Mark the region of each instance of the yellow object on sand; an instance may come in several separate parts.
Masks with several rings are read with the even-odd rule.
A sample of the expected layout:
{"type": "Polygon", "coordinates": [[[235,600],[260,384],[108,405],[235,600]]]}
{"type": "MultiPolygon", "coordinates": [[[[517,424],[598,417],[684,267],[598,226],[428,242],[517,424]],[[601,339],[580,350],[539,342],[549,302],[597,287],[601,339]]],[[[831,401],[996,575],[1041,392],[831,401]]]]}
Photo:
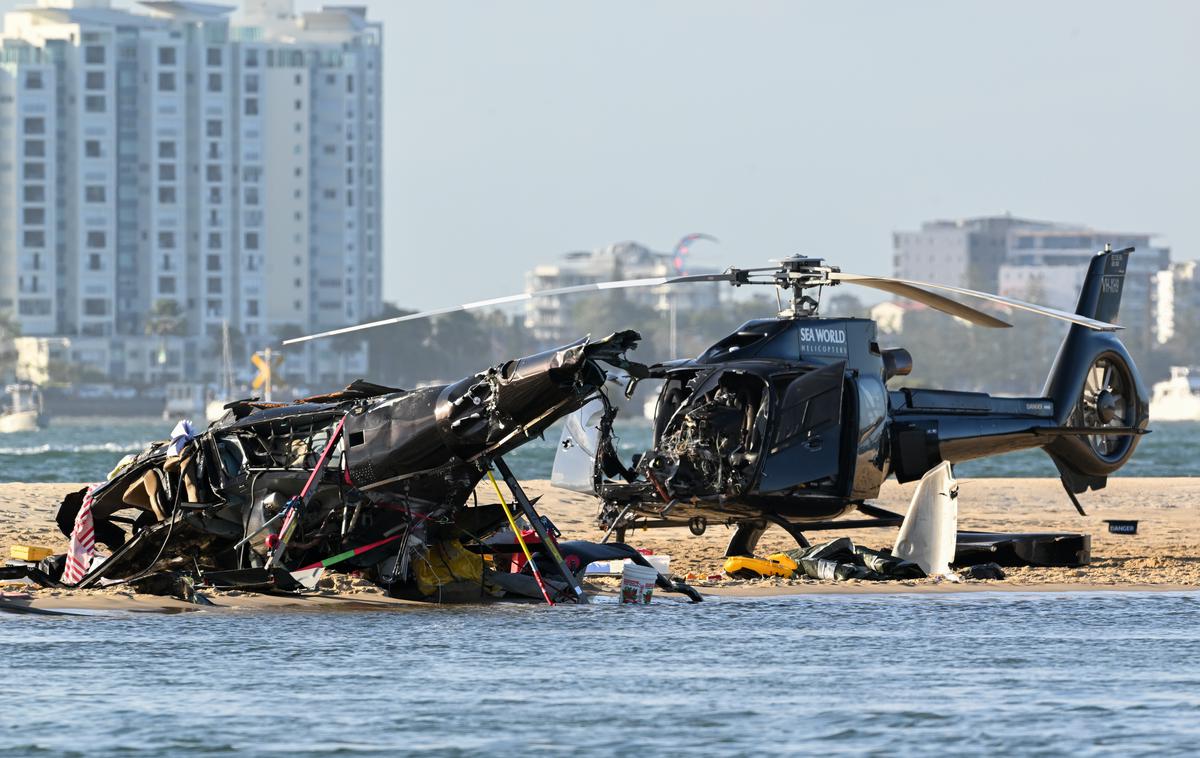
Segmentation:
{"type": "Polygon", "coordinates": [[[466,550],[458,540],[448,540],[429,545],[426,555],[414,562],[414,571],[419,591],[424,595],[429,596],[435,594],[440,587],[459,582],[472,582],[477,584],[481,583],[483,572],[483,561],[480,555],[466,550]]]}
{"type": "Polygon", "coordinates": [[[725,573],[736,578],[791,577],[798,567],[798,563],[783,553],[773,555],[766,559],[744,556],[735,556],[727,558],[724,564],[725,573]]]}
{"type": "Polygon", "coordinates": [[[53,555],[53,550],[49,548],[26,545],[13,545],[10,549],[10,557],[16,560],[32,562],[40,561],[53,555]]]}
{"type": "Polygon", "coordinates": [[[790,571],[797,571],[800,567],[799,563],[786,553],[779,553],[768,556],[767,560],[782,565],[790,571]]]}

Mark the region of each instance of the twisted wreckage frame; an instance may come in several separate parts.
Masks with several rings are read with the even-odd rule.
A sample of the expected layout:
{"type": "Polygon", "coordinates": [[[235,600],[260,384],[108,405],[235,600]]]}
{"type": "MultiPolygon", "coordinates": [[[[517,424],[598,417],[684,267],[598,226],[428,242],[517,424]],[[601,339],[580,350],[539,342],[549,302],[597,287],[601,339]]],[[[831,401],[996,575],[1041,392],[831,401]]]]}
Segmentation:
{"type": "MultiPolygon", "coordinates": [[[[454,383],[408,391],[357,381],[342,391],[281,406],[244,400],[229,404],[226,415],[197,436],[156,443],[121,462],[105,482],[66,496],[56,517],[61,530],[70,537],[83,510],[90,510],[96,540],[114,551],[104,562],[95,562],[75,586],[85,588],[113,581],[152,583],[173,594],[198,585],[283,592],[313,585],[323,570],[357,570],[394,596],[418,598],[453,594],[540,597],[546,600],[587,600],[579,579],[590,561],[625,557],[649,565],[636,551],[624,545],[558,541],[552,522],[539,515],[502,457],[596,396],[607,378],[603,364],[643,376],[646,368],[624,356],[641,337],[629,330],[596,341],[587,340],[501,364],[454,383]],[[526,574],[492,570],[482,556],[529,551],[529,542],[536,546],[526,574]],[[531,529],[524,538],[491,470],[498,470],[531,529]],[[474,492],[485,476],[492,477],[500,503],[480,504],[474,492]]],[[[659,577],[659,586],[698,597],[691,587],[659,577]]]]}

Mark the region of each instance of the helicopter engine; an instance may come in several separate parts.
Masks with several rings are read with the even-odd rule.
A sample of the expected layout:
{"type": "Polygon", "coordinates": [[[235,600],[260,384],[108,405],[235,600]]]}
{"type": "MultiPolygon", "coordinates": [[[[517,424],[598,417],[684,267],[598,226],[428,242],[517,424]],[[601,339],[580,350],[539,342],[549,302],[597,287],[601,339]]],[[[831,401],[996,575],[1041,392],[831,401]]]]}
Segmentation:
{"type": "Polygon", "coordinates": [[[671,415],[661,436],[655,453],[646,459],[645,473],[665,485],[668,491],[709,497],[720,493],[739,495],[749,486],[761,448],[763,424],[757,422],[763,406],[762,388],[743,377],[725,375],[714,389],[684,405],[666,408],[671,415]]]}

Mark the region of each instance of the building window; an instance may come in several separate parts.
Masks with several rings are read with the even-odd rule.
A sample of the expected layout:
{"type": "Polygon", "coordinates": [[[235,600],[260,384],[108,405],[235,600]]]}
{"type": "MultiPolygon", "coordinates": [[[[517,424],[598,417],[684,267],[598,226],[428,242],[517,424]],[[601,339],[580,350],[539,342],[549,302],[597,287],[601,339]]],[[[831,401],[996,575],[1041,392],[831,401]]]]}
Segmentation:
{"type": "Polygon", "coordinates": [[[346,90],[349,94],[354,92],[354,82],[353,75],[347,75],[346,80],[346,90]]]}
{"type": "Polygon", "coordinates": [[[87,71],[85,77],[85,89],[90,90],[105,90],[105,71],[87,71]]]}
{"type": "Polygon", "coordinates": [[[105,63],[105,48],[101,46],[87,46],[85,49],[85,62],[88,64],[101,64],[105,63]]]}
{"type": "Polygon", "coordinates": [[[210,164],[206,166],[206,180],[210,182],[218,182],[222,181],[222,172],[220,164],[210,164]]]}
{"type": "Polygon", "coordinates": [[[45,178],[45,164],[40,162],[27,162],[24,165],[23,175],[28,180],[40,180],[45,178]]]}
{"type": "Polygon", "coordinates": [[[158,234],[158,246],[163,249],[175,249],[175,233],[170,231],[160,231],[158,234]]]}
{"type": "Polygon", "coordinates": [[[176,48],[172,47],[160,47],[158,50],[158,63],[162,66],[173,66],[176,62],[176,48]]]}
{"type": "Polygon", "coordinates": [[[244,102],[244,115],[251,116],[255,116],[259,114],[258,101],[256,98],[247,98],[244,102]]]}
{"type": "Polygon", "coordinates": [[[35,90],[39,90],[43,88],[43,77],[41,71],[30,71],[26,73],[25,80],[25,85],[26,89],[35,90]]]}
{"type": "Polygon", "coordinates": [[[214,271],[220,271],[221,267],[221,259],[220,255],[210,254],[206,256],[206,270],[211,272],[214,271]]]}
{"type": "Polygon", "coordinates": [[[208,75],[208,92],[222,92],[222,75],[218,73],[213,73],[208,75]]]}
{"type": "Polygon", "coordinates": [[[45,133],[45,119],[42,117],[28,117],[24,119],[24,130],[26,134],[33,135],[41,135],[45,133]]]}
{"type": "Polygon", "coordinates": [[[26,230],[23,234],[23,245],[28,248],[45,248],[45,232],[38,230],[26,230]]]}
{"type": "Polygon", "coordinates": [[[255,206],[259,205],[259,189],[256,187],[247,187],[245,191],[245,204],[248,206],[255,206]]]}
{"type": "Polygon", "coordinates": [[[294,102],[294,106],[295,110],[302,110],[303,106],[303,101],[300,99],[296,99],[294,102]]]}
{"type": "Polygon", "coordinates": [[[95,252],[88,255],[88,269],[92,271],[100,271],[102,268],[101,256],[95,252]]]}
{"type": "Polygon", "coordinates": [[[92,203],[104,203],[106,200],[106,188],[102,185],[89,185],[85,187],[85,202],[92,203]]]}
{"type": "Polygon", "coordinates": [[[25,185],[23,195],[25,202],[44,202],[45,198],[45,189],[43,185],[37,184],[25,185]]]}
{"type": "Polygon", "coordinates": [[[24,150],[27,157],[44,157],[45,153],[45,144],[43,140],[37,139],[39,140],[25,140],[24,150]]]}
{"type": "Polygon", "coordinates": [[[86,140],[84,145],[85,151],[85,156],[88,158],[102,158],[102,153],[101,144],[99,140],[86,140]]]}
{"type": "Polygon", "coordinates": [[[210,294],[220,294],[222,291],[222,279],[219,277],[207,277],[207,292],[210,294]]]}
{"type": "Polygon", "coordinates": [[[259,305],[257,300],[250,299],[246,301],[246,315],[249,317],[257,317],[259,314],[259,305]]]}
{"type": "Polygon", "coordinates": [[[206,121],[206,136],[210,138],[219,138],[222,134],[222,122],[219,120],[211,119],[206,121]]]}
{"type": "Polygon", "coordinates": [[[176,143],[171,141],[160,141],[158,147],[158,157],[164,159],[176,158],[176,143]]]}
{"type": "Polygon", "coordinates": [[[94,298],[86,298],[84,301],[84,315],[89,316],[105,316],[108,312],[108,301],[104,299],[94,298]]]}
{"type": "Polygon", "coordinates": [[[163,186],[158,188],[158,202],[161,204],[174,204],[176,201],[176,191],[174,187],[168,186],[163,186]]]}
{"type": "Polygon", "coordinates": [[[100,95],[90,95],[85,97],[85,111],[91,113],[103,113],[106,109],[106,100],[104,96],[100,95]]]}
{"type": "Polygon", "coordinates": [[[210,232],[208,235],[208,242],[207,244],[209,249],[220,249],[222,246],[222,238],[220,233],[216,232],[210,232]]]}
{"type": "Polygon", "coordinates": [[[256,232],[246,232],[244,239],[244,248],[247,250],[259,250],[259,234],[256,232]]]}
{"type": "Polygon", "coordinates": [[[259,90],[259,78],[257,74],[250,74],[245,76],[244,85],[244,92],[249,93],[257,93],[259,90]]]}
{"type": "Polygon", "coordinates": [[[47,316],[51,315],[51,301],[42,299],[21,299],[19,302],[19,312],[21,316],[47,316]]]}
{"type": "Polygon", "coordinates": [[[245,63],[246,67],[251,68],[257,67],[259,58],[257,49],[247,49],[245,56],[245,63]]]}
{"type": "Polygon", "coordinates": [[[174,294],[175,292],[176,281],[174,277],[164,276],[158,278],[158,290],[160,294],[174,294]]]}
{"type": "Polygon", "coordinates": [[[176,177],[176,166],[172,163],[160,163],[158,166],[158,179],[160,182],[175,181],[176,177]]]}
{"type": "Polygon", "coordinates": [[[36,207],[29,207],[24,208],[22,216],[24,224],[29,225],[43,225],[45,222],[45,209],[36,207]]]}
{"type": "Polygon", "coordinates": [[[160,72],[158,75],[158,90],[165,92],[172,92],[176,90],[176,75],[172,72],[160,72]]]}
{"type": "Polygon", "coordinates": [[[102,231],[96,231],[88,231],[86,235],[86,247],[94,249],[106,247],[106,234],[102,231]]]}
{"type": "Polygon", "coordinates": [[[206,62],[208,66],[220,66],[222,63],[222,49],[218,47],[209,47],[206,51],[206,62]]]}
{"type": "Polygon", "coordinates": [[[302,76],[300,73],[296,73],[294,77],[294,83],[298,86],[302,84],[302,76]]]}

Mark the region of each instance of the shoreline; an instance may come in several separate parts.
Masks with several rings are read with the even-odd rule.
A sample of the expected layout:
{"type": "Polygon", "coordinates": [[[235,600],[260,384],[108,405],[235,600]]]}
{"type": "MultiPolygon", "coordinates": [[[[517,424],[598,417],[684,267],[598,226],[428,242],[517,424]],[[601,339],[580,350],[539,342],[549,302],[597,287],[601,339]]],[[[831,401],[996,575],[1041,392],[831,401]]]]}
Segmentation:
{"type": "MultiPolygon", "coordinates": [[[[797,595],[889,595],[997,592],[1076,593],[1200,591],[1200,478],[1116,478],[1106,489],[1080,497],[1089,516],[1076,515],[1056,479],[960,479],[959,525],[962,530],[1083,532],[1092,536],[1092,563],[1080,568],[1006,568],[1006,580],[950,582],[933,580],[820,582],[813,580],[735,580],[719,577],[725,544],[732,531],[716,524],[702,537],[692,537],[686,528],[630,531],[626,539],[631,545],[670,555],[672,572],[689,580],[701,593],[717,597],[773,597],[797,595]],[[1138,519],[1138,535],[1108,534],[1104,519],[1138,519]]],[[[153,595],[137,595],[121,587],[88,591],[34,589],[5,584],[0,590],[29,592],[31,599],[3,598],[6,604],[46,610],[119,611],[173,613],[202,610],[321,611],[432,608],[438,604],[388,598],[367,582],[334,574],[340,578],[332,589],[313,595],[286,597],[236,592],[203,592],[217,605],[205,606],[153,595]]],[[[60,497],[82,485],[61,484],[0,483],[0,548],[6,561],[12,544],[35,544],[63,552],[68,542],[58,531],[53,519],[60,497]]],[[[542,495],[538,510],[552,519],[568,539],[598,540],[603,533],[594,526],[595,499],[581,494],[552,488],[542,479],[523,483],[530,496],[542,495]]],[[[813,543],[843,535],[870,547],[891,546],[896,529],[872,529],[810,534],[813,543]]],[[[900,485],[888,481],[875,504],[902,513],[917,483],[900,485]]],[[[764,535],[757,554],[766,555],[795,547],[783,530],[771,529],[764,535]]]]}

